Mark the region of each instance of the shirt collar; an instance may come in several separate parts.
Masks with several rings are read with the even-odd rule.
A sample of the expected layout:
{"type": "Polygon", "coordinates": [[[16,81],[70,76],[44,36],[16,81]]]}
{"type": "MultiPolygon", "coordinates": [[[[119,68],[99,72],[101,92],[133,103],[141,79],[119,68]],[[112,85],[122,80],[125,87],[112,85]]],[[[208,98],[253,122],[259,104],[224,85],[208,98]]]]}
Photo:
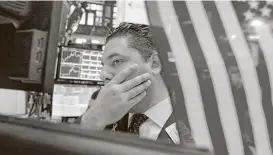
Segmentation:
{"type": "Polygon", "coordinates": [[[147,116],[158,125],[162,128],[170,116],[173,111],[170,99],[170,97],[167,97],[166,99],[160,102],[146,111],[144,114],[147,116]]]}

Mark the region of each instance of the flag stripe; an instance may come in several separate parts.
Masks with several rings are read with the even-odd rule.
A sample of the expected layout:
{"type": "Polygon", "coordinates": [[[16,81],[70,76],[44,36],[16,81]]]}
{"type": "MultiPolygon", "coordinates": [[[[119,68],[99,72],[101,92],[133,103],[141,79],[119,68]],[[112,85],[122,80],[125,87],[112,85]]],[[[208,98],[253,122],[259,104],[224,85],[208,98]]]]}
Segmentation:
{"type": "Polygon", "coordinates": [[[266,124],[263,110],[261,100],[262,102],[260,87],[258,83],[258,80],[254,64],[249,51],[248,47],[241,30],[240,25],[237,18],[233,7],[230,2],[226,1],[215,1],[216,5],[224,27],[228,37],[236,59],[237,59],[239,69],[241,73],[242,77],[242,81],[244,85],[247,98],[247,101],[249,108],[250,117],[252,122],[256,147],[257,155],[271,155],[271,149],[268,138],[268,132],[266,124]],[[235,38],[230,37],[233,35],[237,35],[235,38]]]}
{"type": "MultiPolygon", "coordinates": [[[[270,78],[265,81],[260,81],[262,89],[263,89],[263,87],[267,88],[266,90],[262,91],[263,93],[263,95],[267,95],[268,99],[267,97],[266,100],[263,100],[263,105],[267,123],[269,134],[271,141],[271,147],[273,146],[272,142],[273,136],[273,120],[272,122],[273,114],[273,106],[272,108],[273,101],[272,97],[273,97],[273,72],[273,51],[272,53],[273,48],[272,44],[273,42],[273,38],[271,28],[268,26],[270,25],[266,25],[259,29],[257,29],[257,34],[259,37],[260,38],[259,41],[260,48],[262,49],[263,57],[265,61],[265,64],[264,69],[267,69],[270,78]],[[270,83],[270,85],[267,84],[270,83]]],[[[268,77],[266,75],[262,75],[268,77]]]]}
{"type": "Polygon", "coordinates": [[[203,104],[200,92],[200,88],[195,70],[193,61],[190,55],[187,47],[177,18],[176,17],[172,2],[168,1],[161,1],[157,2],[160,12],[159,12],[164,29],[169,41],[171,48],[176,60],[177,71],[180,76],[179,76],[182,87],[183,92],[189,117],[189,121],[191,126],[193,136],[198,147],[199,146],[207,146],[212,149],[211,139],[210,138],[208,128],[206,122],[205,115],[203,109],[203,104]],[[184,62],[182,64],[178,62],[184,62]],[[174,18],[167,18],[172,17],[174,18]]]}
{"type": "MultiPolygon", "coordinates": [[[[262,94],[262,101],[264,112],[266,117],[267,125],[268,123],[267,127],[271,137],[272,139],[272,134],[273,130],[272,128],[273,108],[272,110],[271,90],[268,73],[267,67],[268,67],[265,62],[265,60],[263,52],[260,52],[259,59],[259,64],[256,69],[257,71],[259,82],[262,94]]],[[[258,47],[258,50],[261,51],[260,47],[258,47]]],[[[272,141],[271,143],[271,148],[272,146],[272,141]]]]}
{"type": "MultiPolygon", "coordinates": [[[[174,112],[175,116],[176,119],[183,122],[184,123],[190,128],[184,99],[184,95],[182,91],[181,85],[176,84],[180,83],[178,78],[177,70],[174,62],[170,62],[167,58],[169,57],[167,51],[172,52],[169,42],[162,26],[156,2],[154,1],[146,1],[147,11],[149,15],[150,20],[149,18],[150,23],[152,23],[151,29],[151,33],[160,35],[160,37],[156,37],[155,43],[157,47],[161,47],[158,49],[159,56],[161,60],[163,72],[162,71],[163,79],[169,84],[167,85],[171,98],[174,112]]],[[[180,136],[182,133],[178,129],[180,136]]]]}
{"type": "Polygon", "coordinates": [[[186,43],[193,60],[194,60],[195,69],[197,73],[199,84],[201,89],[200,89],[203,102],[204,110],[213,146],[215,154],[227,155],[228,153],[227,149],[224,135],[219,114],[219,111],[215,94],[215,90],[214,90],[212,81],[210,77],[210,70],[208,70],[208,66],[204,56],[204,54],[199,44],[197,36],[191,23],[191,20],[188,11],[188,9],[185,2],[181,1],[173,1],[176,14],[179,19],[180,26],[184,35],[186,43]],[[204,70],[208,74],[207,77],[204,77],[204,70]]]}
{"type": "Polygon", "coordinates": [[[216,95],[220,116],[221,122],[224,132],[229,154],[232,155],[242,155],[244,154],[240,130],[235,107],[228,76],[223,59],[221,55],[217,45],[205,11],[201,1],[186,1],[187,6],[199,41],[209,68],[211,75],[212,80],[216,95]]]}
{"type": "MultiPolygon", "coordinates": [[[[210,19],[211,28],[212,28],[214,35],[214,37],[220,50],[221,55],[225,63],[226,70],[239,68],[238,67],[237,62],[234,56],[233,52],[229,43],[226,39],[227,39],[227,37],[218,12],[214,2],[212,1],[205,1],[207,2],[203,2],[204,7],[210,19]]],[[[250,135],[254,136],[253,135],[251,125],[248,120],[249,119],[245,119],[245,114],[248,110],[244,88],[241,84],[239,87],[240,83],[234,83],[231,85],[232,93],[234,98],[237,115],[239,123],[240,130],[242,134],[245,133],[244,127],[248,127],[250,131],[250,135]]],[[[241,141],[243,142],[244,150],[245,154],[246,154],[250,151],[245,140],[241,141]]],[[[235,75],[236,74],[239,74],[239,78],[241,77],[240,75],[240,71],[235,70],[235,75]]],[[[230,77],[229,81],[232,83],[231,79],[233,75],[229,75],[230,77]]],[[[243,139],[243,137],[241,134],[241,139],[243,139]]],[[[234,72],[230,72],[230,74],[234,73],[234,72]]]]}
{"type": "MultiPolygon", "coordinates": [[[[263,109],[266,117],[267,126],[269,133],[270,137],[272,137],[272,131],[273,133],[272,127],[272,123],[271,119],[273,118],[273,113],[271,96],[271,90],[267,66],[265,61],[263,52],[260,47],[256,40],[250,40],[247,35],[249,35],[246,33],[251,33],[252,36],[253,34],[252,29],[247,29],[250,28],[248,24],[244,21],[241,26],[242,26],[243,30],[246,34],[245,39],[249,41],[248,42],[249,47],[254,63],[256,66],[256,70],[261,90],[262,100],[263,109]]],[[[242,6],[237,2],[233,2],[233,5],[236,11],[236,13],[238,17],[241,21],[245,20],[244,17],[239,17],[242,16],[242,6]]],[[[250,129],[252,130],[251,126],[250,128],[245,128],[251,139],[251,142],[254,138],[253,137],[253,132],[249,131],[250,129]]],[[[246,123],[250,122],[250,118],[249,120],[245,120],[246,122],[244,123],[246,123]]],[[[263,41],[268,42],[268,39],[263,41]]],[[[272,140],[271,142],[271,148],[272,146],[272,140]]]]}
{"type": "MultiPolygon", "coordinates": [[[[175,36],[182,31],[175,33],[171,32],[174,28],[172,21],[173,17],[169,14],[165,12],[165,19],[162,19],[162,23],[158,22],[157,26],[161,24],[165,24],[165,34],[169,33],[168,41],[164,33],[164,37],[158,44],[160,49],[163,45],[175,44],[176,48],[176,66],[180,77],[180,81],[185,99],[185,105],[189,116],[189,120],[194,134],[194,140],[198,139],[197,144],[202,145],[208,143],[210,138],[215,149],[215,154],[228,154],[226,145],[228,145],[229,154],[235,154],[236,145],[240,146],[240,154],[249,154],[246,150],[243,153],[243,144],[245,147],[245,142],[240,134],[248,128],[248,134],[252,135],[256,144],[257,155],[269,155],[272,151],[271,143],[268,134],[272,139],[273,126],[273,122],[269,120],[273,118],[272,95],[273,74],[271,60],[273,59],[270,45],[273,41],[271,31],[266,29],[267,33],[259,31],[260,39],[260,52],[256,49],[256,56],[261,56],[255,70],[255,63],[251,56],[257,47],[251,43],[247,42],[240,25],[238,19],[244,13],[234,9],[230,2],[216,2],[206,6],[204,2],[186,2],[194,4],[190,13],[195,15],[196,20],[193,19],[195,28],[194,30],[185,2],[174,2],[175,13],[178,15],[180,27],[185,36],[181,35],[182,41],[175,36]],[[216,53],[207,52],[209,48],[214,48],[214,52],[218,52],[219,61],[223,63],[220,72],[224,70],[221,74],[226,76],[225,90],[219,90],[219,87],[224,86],[218,81],[215,85],[215,79],[220,73],[212,72],[218,68],[212,68],[210,63],[217,64],[209,57],[216,53]],[[227,69],[228,71],[230,66],[235,68],[238,66],[239,70],[237,74],[241,75],[243,84],[239,91],[236,85],[229,85],[233,81],[233,77],[228,78],[227,69]],[[223,111],[224,102],[230,104],[228,101],[219,101],[219,95],[223,95],[223,92],[230,101],[236,103],[231,103],[227,109],[233,113],[234,119],[230,125],[223,117],[225,113],[223,111]],[[200,137],[202,131],[204,135],[206,130],[200,130],[196,122],[202,118],[207,121],[209,132],[211,137],[202,141],[200,137]],[[196,110],[192,107],[202,105],[201,103],[190,105],[197,100],[203,100],[203,105],[205,116],[199,115],[200,119],[193,118],[193,114],[203,110],[196,110]],[[184,70],[193,70],[193,66],[197,72],[190,75],[190,77],[197,76],[199,85],[193,86],[191,81],[186,76],[180,74],[189,74],[184,70]],[[245,111],[249,111],[250,121],[245,120],[245,111]],[[233,133],[227,130],[228,123],[231,128],[237,127],[233,133]],[[238,134],[237,139],[229,140],[231,134],[238,134]],[[204,4],[205,9],[200,7],[196,9],[196,3],[204,4]],[[197,99],[190,99],[188,98],[198,94],[202,96],[197,99]],[[195,90],[194,94],[189,95],[194,87],[198,87],[199,91],[195,90]],[[213,15],[212,20],[208,22],[206,15],[208,16],[213,15]],[[177,52],[179,47],[184,52],[177,52]],[[204,76],[204,70],[207,70],[207,75],[204,76]],[[196,22],[203,23],[198,26],[196,22]],[[177,38],[173,41],[169,38],[177,38]],[[189,51],[188,55],[184,54],[189,51]],[[214,9],[210,10],[211,6],[214,9]],[[223,137],[216,136],[217,134],[223,137]],[[209,100],[215,102],[208,102],[209,100]]],[[[154,15],[163,17],[162,13],[167,6],[163,4],[161,9],[157,11],[158,15],[154,15]]],[[[162,33],[163,30],[157,27],[157,33],[162,33]]],[[[238,5],[233,2],[235,9],[238,5]]],[[[241,2],[239,6],[244,7],[241,2]]],[[[179,93],[179,89],[174,91],[179,93]]],[[[226,114],[224,118],[228,118],[226,114]]],[[[156,38],[157,41],[161,39],[156,38]]]]}
{"type": "MultiPolygon", "coordinates": [[[[273,115],[272,100],[271,88],[269,83],[269,79],[267,67],[268,67],[265,62],[264,57],[265,57],[261,52],[259,57],[260,57],[259,61],[260,61],[258,66],[257,67],[257,72],[260,86],[262,94],[262,99],[263,109],[265,114],[267,125],[268,130],[270,138],[271,147],[271,149],[273,145],[272,144],[273,121],[272,122],[273,115]]],[[[259,48],[260,52],[262,50],[259,48]]]]}

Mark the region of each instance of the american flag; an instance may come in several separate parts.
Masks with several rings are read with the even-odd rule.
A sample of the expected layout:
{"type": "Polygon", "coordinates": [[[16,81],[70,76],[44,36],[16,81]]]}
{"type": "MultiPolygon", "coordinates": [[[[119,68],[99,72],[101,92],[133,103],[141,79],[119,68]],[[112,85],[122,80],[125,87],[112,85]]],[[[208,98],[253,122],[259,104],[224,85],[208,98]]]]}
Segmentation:
{"type": "Polygon", "coordinates": [[[213,149],[216,155],[245,155],[249,154],[264,155],[272,155],[273,121],[273,108],[272,104],[273,90],[273,37],[272,33],[273,19],[273,1],[161,1],[146,1],[146,7],[155,41],[162,59],[164,75],[169,86],[170,91],[174,92],[173,100],[179,108],[174,108],[176,114],[181,114],[180,119],[187,122],[192,132],[195,143],[199,146],[205,146],[213,149]],[[175,59],[175,63],[170,62],[165,58],[169,55],[173,55],[175,59]],[[169,70],[171,64],[177,71],[169,70]],[[181,85],[176,85],[179,81],[181,85]]]}

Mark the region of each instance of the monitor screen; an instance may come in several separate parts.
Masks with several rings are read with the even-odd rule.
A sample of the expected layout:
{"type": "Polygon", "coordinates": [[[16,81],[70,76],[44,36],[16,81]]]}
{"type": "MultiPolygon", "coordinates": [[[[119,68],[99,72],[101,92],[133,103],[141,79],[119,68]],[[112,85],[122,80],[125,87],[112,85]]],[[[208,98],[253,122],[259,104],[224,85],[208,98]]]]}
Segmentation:
{"type": "Polygon", "coordinates": [[[60,56],[59,71],[59,78],[64,79],[80,80],[84,80],[101,81],[100,78],[100,74],[102,67],[101,61],[102,55],[102,51],[91,50],[87,49],[83,49],[68,47],[62,47],[60,56]]]}
{"type": "Polygon", "coordinates": [[[88,107],[90,98],[93,93],[100,88],[98,87],[100,86],[89,86],[70,84],[55,84],[54,87],[53,97],[52,104],[52,117],[77,117],[82,115],[88,107]]]}

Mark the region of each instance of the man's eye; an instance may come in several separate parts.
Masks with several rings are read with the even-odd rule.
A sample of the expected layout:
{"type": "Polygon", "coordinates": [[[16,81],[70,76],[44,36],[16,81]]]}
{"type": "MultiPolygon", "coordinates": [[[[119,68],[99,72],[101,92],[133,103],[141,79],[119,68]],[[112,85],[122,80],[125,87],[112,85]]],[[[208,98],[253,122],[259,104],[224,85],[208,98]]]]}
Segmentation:
{"type": "Polygon", "coordinates": [[[122,62],[122,60],[120,59],[115,59],[117,60],[113,60],[113,66],[115,66],[122,62]]]}

